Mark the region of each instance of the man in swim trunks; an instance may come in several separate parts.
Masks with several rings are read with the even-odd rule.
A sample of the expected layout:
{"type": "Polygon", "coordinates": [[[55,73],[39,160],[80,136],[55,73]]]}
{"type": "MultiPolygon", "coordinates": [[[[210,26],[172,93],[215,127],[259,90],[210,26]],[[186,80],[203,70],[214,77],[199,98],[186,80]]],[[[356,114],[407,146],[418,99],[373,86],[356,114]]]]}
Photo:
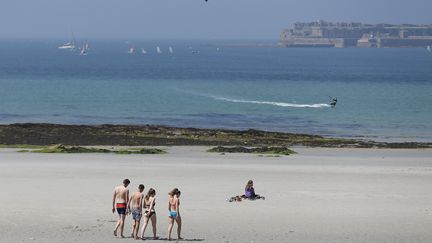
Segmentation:
{"type": "Polygon", "coordinates": [[[145,188],[143,184],[138,185],[138,191],[134,192],[129,201],[128,208],[129,209],[132,207],[131,211],[134,222],[133,224],[131,237],[137,239],[138,239],[138,233],[140,222],[142,216],[143,200],[144,195],[143,194],[144,188],[145,188]]]}
{"type": "Polygon", "coordinates": [[[119,218],[115,227],[114,232],[113,231],[114,236],[117,236],[117,231],[119,227],[120,229],[120,235],[123,239],[124,237],[123,233],[124,227],[124,223],[127,212],[128,214],[128,210],[127,206],[129,201],[129,189],[127,189],[128,185],[130,184],[130,180],[128,179],[124,179],[123,181],[123,185],[115,187],[113,195],[112,204],[112,213],[115,213],[115,209],[119,215],[119,218]]]}

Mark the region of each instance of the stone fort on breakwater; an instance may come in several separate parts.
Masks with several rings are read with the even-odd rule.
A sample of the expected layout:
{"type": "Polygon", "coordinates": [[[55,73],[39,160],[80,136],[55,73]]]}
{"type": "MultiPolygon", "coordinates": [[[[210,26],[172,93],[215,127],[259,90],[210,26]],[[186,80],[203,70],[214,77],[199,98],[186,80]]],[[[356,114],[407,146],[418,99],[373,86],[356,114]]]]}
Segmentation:
{"type": "Polygon", "coordinates": [[[281,32],[279,40],[280,45],[286,47],[334,47],[338,48],[351,47],[378,48],[391,47],[426,47],[432,45],[432,24],[424,25],[403,24],[399,25],[389,24],[372,24],[354,23],[317,21],[308,23],[302,22],[298,22],[293,24],[292,28],[285,29],[281,32]]]}

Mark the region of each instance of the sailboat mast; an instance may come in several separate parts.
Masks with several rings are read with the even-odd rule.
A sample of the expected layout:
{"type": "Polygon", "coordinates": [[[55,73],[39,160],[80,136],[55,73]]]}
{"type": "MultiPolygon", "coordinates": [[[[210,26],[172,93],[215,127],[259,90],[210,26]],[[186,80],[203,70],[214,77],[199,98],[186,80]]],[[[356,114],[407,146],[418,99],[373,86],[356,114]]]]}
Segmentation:
{"type": "Polygon", "coordinates": [[[71,26],[69,26],[71,37],[73,45],[74,44],[76,43],[75,37],[71,26]]]}

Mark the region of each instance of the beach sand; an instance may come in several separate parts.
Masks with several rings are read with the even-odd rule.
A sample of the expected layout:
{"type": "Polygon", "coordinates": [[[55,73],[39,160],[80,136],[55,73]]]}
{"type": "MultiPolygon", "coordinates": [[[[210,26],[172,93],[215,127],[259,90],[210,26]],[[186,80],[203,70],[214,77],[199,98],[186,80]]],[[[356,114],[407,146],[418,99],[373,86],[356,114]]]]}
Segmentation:
{"type": "MultiPolygon", "coordinates": [[[[17,153],[12,149],[0,149],[0,182],[2,186],[0,214],[0,242],[130,242],[134,240],[114,238],[112,232],[117,216],[111,213],[111,200],[113,188],[121,183],[125,177],[131,180],[130,191],[135,191],[139,183],[144,183],[147,191],[151,186],[157,190],[156,206],[158,221],[158,235],[162,238],[167,238],[167,192],[175,186],[182,190],[181,203],[181,213],[183,220],[183,237],[187,240],[210,242],[387,242],[432,242],[432,150],[345,149],[295,148],[298,154],[284,157],[271,157],[243,154],[214,154],[205,152],[206,147],[168,147],[169,154],[157,155],[71,154],[45,154],[17,153]],[[225,198],[241,194],[248,179],[254,179],[256,193],[266,196],[266,200],[226,203],[225,198]]],[[[126,220],[125,235],[130,236],[132,219],[129,215],[126,220]]],[[[150,226],[145,236],[152,236],[150,226]]]]}

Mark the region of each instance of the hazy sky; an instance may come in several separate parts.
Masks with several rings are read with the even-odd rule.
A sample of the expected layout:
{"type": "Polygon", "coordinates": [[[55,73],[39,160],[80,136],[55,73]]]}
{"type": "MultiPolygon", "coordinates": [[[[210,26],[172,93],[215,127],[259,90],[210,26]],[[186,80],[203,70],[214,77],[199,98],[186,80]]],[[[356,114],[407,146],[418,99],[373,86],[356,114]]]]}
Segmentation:
{"type": "Polygon", "coordinates": [[[277,39],[280,31],[284,28],[297,21],[312,21],[320,19],[331,21],[351,21],[373,23],[383,22],[392,23],[432,23],[432,0],[413,0],[409,1],[395,0],[210,0],[206,2],[202,0],[0,0],[0,38],[32,37],[43,38],[64,38],[69,36],[69,26],[71,26],[77,38],[111,37],[122,38],[192,38],[243,39],[277,39]]]}

